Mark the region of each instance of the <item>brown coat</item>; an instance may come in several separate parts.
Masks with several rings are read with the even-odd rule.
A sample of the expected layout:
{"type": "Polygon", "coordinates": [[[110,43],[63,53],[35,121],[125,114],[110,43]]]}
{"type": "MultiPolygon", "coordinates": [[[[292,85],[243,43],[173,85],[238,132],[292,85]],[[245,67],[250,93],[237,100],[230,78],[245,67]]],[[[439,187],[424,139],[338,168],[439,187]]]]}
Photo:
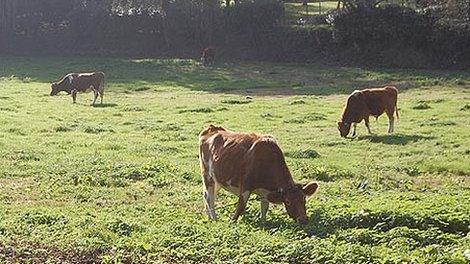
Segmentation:
{"type": "Polygon", "coordinates": [[[51,96],[56,95],[62,91],[72,94],[73,102],[76,103],[76,96],[77,92],[85,92],[94,91],[94,98],[93,105],[94,105],[99,94],[101,98],[101,104],[103,100],[104,90],[104,84],[105,74],[102,72],[94,72],[92,73],[70,73],[64,76],[59,82],[51,84],[51,96]]]}
{"type": "Polygon", "coordinates": [[[355,125],[363,120],[364,120],[367,128],[370,134],[369,117],[373,116],[377,118],[385,112],[389,119],[389,133],[393,133],[394,112],[399,118],[397,106],[397,100],[398,90],[392,86],[388,86],[381,88],[374,88],[354,91],[348,98],[346,105],[341,116],[340,122],[338,122],[338,126],[341,136],[346,137],[349,133],[352,124],[354,125],[353,136],[355,135],[355,125]]]}
{"type": "Polygon", "coordinates": [[[305,201],[306,196],[312,195],[318,187],[317,183],[311,183],[304,186],[295,183],[285,162],[283,153],[274,138],[270,136],[248,133],[240,133],[229,131],[222,127],[211,125],[200,133],[200,163],[204,186],[204,199],[207,213],[212,219],[216,218],[214,203],[216,192],[221,187],[238,196],[239,200],[235,214],[233,218],[237,219],[244,210],[250,194],[255,193],[262,197],[262,208],[261,212],[263,219],[266,214],[268,202],[285,204],[289,215],[300,222],[306,222],[305,201]]]}

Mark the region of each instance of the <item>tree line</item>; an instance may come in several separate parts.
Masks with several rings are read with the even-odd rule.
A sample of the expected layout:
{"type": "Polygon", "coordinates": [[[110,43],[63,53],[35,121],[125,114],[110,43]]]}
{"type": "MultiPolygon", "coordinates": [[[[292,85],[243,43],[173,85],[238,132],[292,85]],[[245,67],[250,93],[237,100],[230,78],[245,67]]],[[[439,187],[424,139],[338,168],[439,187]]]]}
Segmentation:
{"type": "Polygon", "coordinates": [[[405,5],[391,5],[379,0],[341,0],[343,8],[315,17],[310,24],[302,26],[289,25],[282,0],[64,0],[0,0],[0,54],[80,54],[109,56],[198,57],[204,47],[215,46],[219,56],[231,58],[290,61],[312,61],[325,60],[330,62],[408,67],[442,67],[455,66],[464,67],[470,65],[470,2],[465,0],[411,0],[405,5]]]}

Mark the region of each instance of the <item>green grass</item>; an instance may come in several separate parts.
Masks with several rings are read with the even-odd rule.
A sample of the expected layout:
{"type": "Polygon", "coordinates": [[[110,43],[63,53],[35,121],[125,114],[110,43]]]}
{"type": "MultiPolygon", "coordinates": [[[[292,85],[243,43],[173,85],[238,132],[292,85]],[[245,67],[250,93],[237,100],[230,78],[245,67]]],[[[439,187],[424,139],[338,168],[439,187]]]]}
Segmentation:
{"type": "Polygon", "coordinates": [[[309,64],[229,63],[205,69],[192,60],[147,60],[72,58],[36,58],[2,57],[0,61],[0,256],[0,262],[78,262],[100,260],[104,262],[249,263],[467,263],[462,252],[470,247],[470,110],[470,73],[454,72],[348,68],[309,64]],[[246,214],[236,223],[229,222],[237,198],[221,189],[217,204],[227,206],[219,209],[220,221],[211,222],[202,213],[201,182],[197,155],[199,131],[210,123],[222,124],[230,129],[271,134],[278,140],[292,173],[298,182],[318,181],[321,189],[307,204],[310,223],[302,228],[291,221],[280,206],[271,206],[266,223],[258,221],[259,204],[253,195],[246,214]],[[386,135],[387,121],[384,116],[370,123],[376,135],[367,135],[363,123],[358,126],[359,137],[352,139],[341,139],[335,125],[348,93],[358,88],[395,83],[399,88],[400,119],[394,135],[386,135]],[[79,94],[77,104],[73,105],[68,95],[49,97],[50,83],[69,71],[103,70],[107,75],[105,105],[90,107],[92,94],[79,94]]]}

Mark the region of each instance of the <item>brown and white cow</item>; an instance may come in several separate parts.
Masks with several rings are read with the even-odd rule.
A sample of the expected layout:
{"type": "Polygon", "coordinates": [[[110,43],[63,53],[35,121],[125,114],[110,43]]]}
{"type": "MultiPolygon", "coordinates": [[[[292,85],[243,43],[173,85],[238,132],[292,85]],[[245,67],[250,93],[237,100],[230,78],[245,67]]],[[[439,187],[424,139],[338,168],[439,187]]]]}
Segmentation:
{"type": "Polygon", "coordinates": [[[50,96],[58,95],[57,94],[62,91],[66,92],[72,95],[73,103],[76,103],[76,96],[78,92],[87,92],[94,91],[94,99],[92,104],[94,106],[99,95],[101,99],[101,104],[103,103],[104,89],[104,84],[105,74],[102,72],[94,72],[92,73],[70,73],[64,76],[59,82],[55,82],[51,84],[51,91],[50,96]]]}
{"type": "Polygon", "coordinates": [[[318,187],[317,182],[312,182],[305,185],[295,183],[285,162],[284,156],[275,139],[270,136],[255,134],[231,132],[220,126],[211,125],[200,133],[199,137],[200,143],[200,161],[203,183],[203,194],[206,214],[212,219],[217,219],[214,205],[217,193],[220,187],[238,196],[238,204],[232,220],[236,220],[244,212],[248,200],[251,193],[257,193],[261,198],[261,219],[265,220],[269,203],[284,204],[288,215],[299,223],[306,223],[307,219],[305,203],[307,197],[315,193],[318,187]]]}
{"type": "Polygon", "coordinates": [[[399,118],[397,106],[397,99],[398,91],[396,87],[392,86],[388,86],[381,88],[374,88],[354,91],[348,98],[347,102],[342,114],[341,119],[338,123],[338,129],[342,137],[347,137],[350,131],[351,125],[353,125],[353,138],[356,134],[356,127],[363,119],[369,134],[371,134],[369,122],[369,117],[373,115],[376,119],[385,112],[387,114],[389,121],[388,133],[393,133],[394,129],[394,113],[396,113],[397,119],[399,118]]]}

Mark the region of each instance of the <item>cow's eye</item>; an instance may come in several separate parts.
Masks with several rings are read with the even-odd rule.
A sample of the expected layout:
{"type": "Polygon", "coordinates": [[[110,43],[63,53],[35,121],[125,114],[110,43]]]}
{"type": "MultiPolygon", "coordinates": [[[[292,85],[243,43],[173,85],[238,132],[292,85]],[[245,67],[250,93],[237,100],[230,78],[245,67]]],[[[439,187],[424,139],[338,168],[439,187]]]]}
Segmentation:
{"type": "Polygon", "coordinates": [[[290,206],[291,202],[290,204],[290,201],[286,200],[285,203],[285,205],[290,206]]]}

